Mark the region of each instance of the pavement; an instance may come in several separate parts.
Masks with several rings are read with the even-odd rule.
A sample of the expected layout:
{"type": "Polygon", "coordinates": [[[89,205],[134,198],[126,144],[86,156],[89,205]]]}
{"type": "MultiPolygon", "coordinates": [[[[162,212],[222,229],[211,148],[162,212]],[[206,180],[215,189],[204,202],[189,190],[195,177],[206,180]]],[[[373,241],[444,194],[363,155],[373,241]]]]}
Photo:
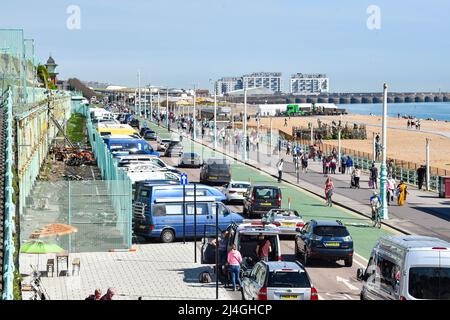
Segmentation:
{"type": "MultiPolygon", "coordinates": [[[[194,243],[175,242],[170,244],[154,243],[135,245],[136,252],[105,252],[71,253],[69,257],[69,274],[61,270],[67,266],[60,263],[60,276],[52,276],[42,272],[41,282],[50,300],[82,300],[99,288],[105,293],[108,287],[113,287],[117,290],[114,300],[137,300],[139,296],[144,300],[150,299],[179,300],[212,300],[216,298],[215,279],[213,275],[213,281],[207,284],[199,283],[198,279],[200,272],[207,270],[213,274],[212,266],[194,263],[194,243]],[[75,258],[80,258],[80,273],[75,272],[72,276],[72,267],[71,262],[75,258]]],[[[44,271],[47,259],[55,259],[54,254],[37,255],[20,254],[20,272],[24,278],[23,283],[30,283],[31,265],[36,266],[39,262],[39,270],[44,271]]],[[[240,292],[233,292],[219,284],[219,299],[223,300],[240,299],[240,292]]],[[[23,300],[28,300],[32,297],[32,293],[28,291],[23,291],[23,300]]],[[[200,251],[197,247],[197,257],[200,258],[200,251]]]]}

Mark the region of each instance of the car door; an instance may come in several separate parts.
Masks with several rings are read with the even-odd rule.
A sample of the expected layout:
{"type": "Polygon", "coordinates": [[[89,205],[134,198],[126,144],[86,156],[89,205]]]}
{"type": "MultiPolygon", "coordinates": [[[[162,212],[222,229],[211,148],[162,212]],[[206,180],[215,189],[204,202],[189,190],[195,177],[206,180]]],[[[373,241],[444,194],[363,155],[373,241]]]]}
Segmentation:
{"type": "Polygon", "coordinates": [[[305,252],[304,247],[305,249],[306,242],[306,238],[307,238],[311,228],[311,224],[309,223],[307,223],[296,238],[297,243],[297,247],[299,251],[299,253],[304,254],[305,252]]]}
{"type": "Polygon", "coordinates": [[[251,188],[248,188],[244,198],[244,208],[248,211],[250,206],[251,200],[251,196],[253,192],[253,187],[249,187],[251,188]]]}
{"type": "Polygon", "coordinates": [[[257,299],[258,295],[259,289],[257,289],[258,285],[257,284],[257,279],[260,272],[261,267],[260,263],[259,263],[254,266],[254,267],[251,272],[247,282],[243,289],[245,290],[246,299],[249,300],[253,300],[257,299]]]}
{"type": "MultiPolygon", "coordinates": [[[[204,225],[207,224],[210,216],[210,210],[207,203],[203,202],[197,202],[196,205],[197,210],[196,215],[196,232],[197,238],[202,237],[204,232],[204,225]]],[[[186,213],[187,213],[186,217],[187,230],[190,230],[187,232],[190,236],[194,236],[195,225],[194,222],[194,203],[189,203],[185,206],[187,207],[186,213]]]]}

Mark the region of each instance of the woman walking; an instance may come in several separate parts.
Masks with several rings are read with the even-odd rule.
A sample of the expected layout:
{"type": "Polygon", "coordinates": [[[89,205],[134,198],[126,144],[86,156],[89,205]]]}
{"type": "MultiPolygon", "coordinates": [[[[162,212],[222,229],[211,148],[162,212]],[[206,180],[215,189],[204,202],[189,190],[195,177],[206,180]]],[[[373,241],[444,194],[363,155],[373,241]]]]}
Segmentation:
{"type": "Polygon", "coordinates": [[[240,253],[237,249],[236,244],[232,244],[232,248],[229,252],[227,257],[227,261],[230,267],[232,278],[233,291],[236,291],[236,278],[239,285],[239,288],[243,288],[242,287],[240,276],[240,265],[242,261],[242,257],[240,253]]]}
{"type": "Polygon", "coordinates": [[[325,184],[325,195],[327,206],[332,206],[332,196],[334,188],[334,185],[332,180],[329,176],[325,184]]]}
{"type": "Polygon", "coordinates": [[[407,190],[407,186],[404,182],[403,180],[399,182],[398,189],[398,204],[399,206],[403,206],[406,200],[406,197],[408,193],[407,190]]]}

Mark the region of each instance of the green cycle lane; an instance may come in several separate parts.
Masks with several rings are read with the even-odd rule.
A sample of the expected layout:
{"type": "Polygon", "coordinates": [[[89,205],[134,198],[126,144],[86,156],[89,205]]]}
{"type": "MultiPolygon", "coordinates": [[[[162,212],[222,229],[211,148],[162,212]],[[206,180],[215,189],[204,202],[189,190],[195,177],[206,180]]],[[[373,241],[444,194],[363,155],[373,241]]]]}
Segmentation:
{"type": "MultiPolygon", "coordinates": [[[[296,209],[302,216],[305,222],[312,219],[341,220],[347,227],[354,241],[354,248],[357,253],[368,260],[372,249],[377,239],[384,235],[390,235],[397,234],[392,231],[383,227],[379,229],[371,227],[371,220],[338,206],[329,207],[325,205],[325,200],[313,194],[307,192],[290,184],[282,182],[278,183],[275,178],[259,170],[243,164],[231,158],[227,157],[230,161],[232,165],[232,180],[249,181],[253,183],[265,183],[280,186],[282,190],[282,207],[288,207],[289,198],[291,202],[291,208],[296,209]]],[[[183,143],[185,152],[198,152],[205,160],[212,157],[224,158],[224,154],[213,150],[191,140],[184,138],[183,143]]],[[[168,132],[167,129],[156,126],[147,122],[151,128],[163,137],[169,137],[177,134],[168,132]]]]}

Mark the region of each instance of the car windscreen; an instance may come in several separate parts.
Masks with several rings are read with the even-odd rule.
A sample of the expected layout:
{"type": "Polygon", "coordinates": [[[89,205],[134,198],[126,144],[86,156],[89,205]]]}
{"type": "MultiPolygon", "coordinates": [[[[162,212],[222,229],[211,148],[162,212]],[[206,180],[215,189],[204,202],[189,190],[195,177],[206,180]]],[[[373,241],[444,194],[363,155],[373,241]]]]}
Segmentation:
{"type": "Polygon", "coordinates": [[[268,282],[268,287],[287,288],[310,288],[311,286],[308,278],[305,272],[281,271],[273,271],[269,273],[268,282]]]}
{"type": "Polygon", "coordinates": [[[285,217],[299,217],[300,219],[301,215],[295,210],[286,210],[284,211],[275,211],[275,215],[280,218],[285,217]]]}
{"type": "Polygon", "coordinates": [[[409,271],[409,294],[415,298],[420,299],[449,300],[450,298],[450,268],[428,267],[412,267],[409,271]]]}
{"type": "Polygon", "coordinates": [[[194,158],[198,157],[198,154],[192,153],[183,153],[182,157],[185,158],[194,158]]]}
{"type": "Polygon", "coordinates": [[[256,188],[255,187],[254,192],[255,199],[276,199],[278,196],[278,189],[276,188],[256,188]]]}
{"type": "Polygon", "coordinates": [[[317,236],[334,237],[345,237],[350,235],[345,227],[333,226],[319,226],[314,229],[314,234],[319,235],[317,236]]]}
{"type": "Polygon", "coordinates": [[[247,189],[250,185],[249,184],[237,183],[232,183],[231,185],[231,189],[232,188],[247,189]]]}
{"type": "Polygon", "coordinates": [[[230,174],[231,169],[229,164],[217,163],[208,163],[208,170],[210,173],[214,173],[228,175],[230,174]]]}

